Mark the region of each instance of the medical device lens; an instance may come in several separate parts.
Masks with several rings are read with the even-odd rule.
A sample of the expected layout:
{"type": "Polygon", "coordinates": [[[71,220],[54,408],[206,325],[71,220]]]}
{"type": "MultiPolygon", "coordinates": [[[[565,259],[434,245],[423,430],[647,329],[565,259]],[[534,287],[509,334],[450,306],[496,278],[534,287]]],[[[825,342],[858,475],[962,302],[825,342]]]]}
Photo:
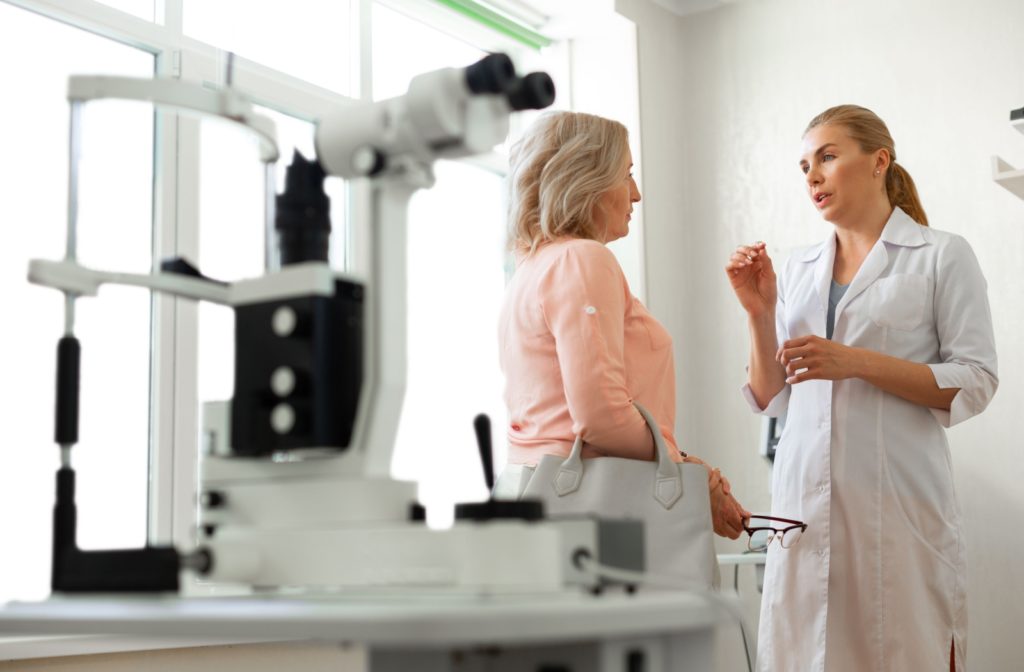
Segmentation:
{"type": "Polygon", "coordinates": [[[276,212],[275,227],[278,232],[281,263],[285,265],[310,261],[327,261],[329,238],[331,229],[330,214],[330,201],[323,188],[325,173],[319,162],[308,160],[296,150],[292,162],[287,171],[285,191],[276,197],[276,212]]]}

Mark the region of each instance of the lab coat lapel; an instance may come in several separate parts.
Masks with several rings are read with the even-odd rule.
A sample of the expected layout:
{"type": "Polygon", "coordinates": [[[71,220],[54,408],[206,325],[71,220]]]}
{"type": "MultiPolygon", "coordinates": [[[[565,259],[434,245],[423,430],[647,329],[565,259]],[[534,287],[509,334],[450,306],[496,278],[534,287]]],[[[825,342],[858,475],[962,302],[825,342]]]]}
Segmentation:
{"type": "Polygon", "coordinates": [[[846,293],[837,306],[835,316],[837,322],[845,307],[860,294],[866,290],[887,268],[889,259],[887,243],[907,247],[918,247],[926,243],[919,226],[900,207],[895,207],[880,236],[859,269],[846,293]]]}
{"type": "Polygon", "coordinates": [[[884,239],[879,238],[865,259],[852,281],[847,291],[836,307],[835,316],[836,324],[846,306],[860,294],[864,292],[878,278],[888,265],[888,255],[884,239]]]}

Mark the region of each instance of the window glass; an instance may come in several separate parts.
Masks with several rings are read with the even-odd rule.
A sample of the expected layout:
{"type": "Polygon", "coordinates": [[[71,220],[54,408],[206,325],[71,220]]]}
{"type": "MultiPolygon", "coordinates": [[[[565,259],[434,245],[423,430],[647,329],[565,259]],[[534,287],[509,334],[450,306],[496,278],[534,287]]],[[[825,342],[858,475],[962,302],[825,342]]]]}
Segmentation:
{"type": "Polygon", "coordinates": [[[155,21],[156,4],[154,0],[97,0],[103,4],[146,20],[151,21],[155,21]]]}
{"type": "Polygon", "coordinates": [[[417,192],[410,205],[408,236],[408,384],[393,460],[393,472],[398,479],[420,481],[420,500],[428,507],[431,525],[443,525],[450,517],[453,502],[484,499],[486,495],[472,421],[479,412],[490,415],[497,468],[505,463],[506,411],[502,397],[503,381],[498,361],[497,327],[504,289],[505,252],[503,183],[500,176],[463,163],[440,162],[436,165],[437,183],[433,189],[417,192]]]}
{"type": "MultiPolygon", "coordinates": [[[[53,441],[54,389],[56,346],[64,327],[64,298],[57,290],[27,284],[26,275],[29,259],[61,259],[64,255],[67,209],[68,106],[65,97],[69,73],[153,76],[153,56],[0,2],[0,62],[19,66],[0,68],[0,89],[8,95],[0,109],[0,206],[7,234],[0,248],[0,291],[7,316],[0,334],[0,351],[6,356],[5,385],[0,388],[5,438],[0,445],[0,512],[0,537],[19,549],[0,556],[0,600],[41,598],[48,592],[55,469],[59,466],[59,450],[53,441]]],[[[146,538],[149,435],[150,295],[142,289],[104,286],[97,296],[77,300],[76,333],[82,344],[79,444],[73,449],[73,463],[78,473],[78,541],[85,548],[142,546],[146,538]]],[[[151,105],[104,100],[87,105],[84,112],[78,242],[80,263],[103,270],[148,272],[151,266],[153,134],[151,105]]]]}
{"type": "Polygon", "coordinates": [[[372,10],[372,59],[374,100],[381,100],[397,96],[405,93],[412,78],[419,74],[447,67],[465,67],[485,57],[485,52],[411,17],[375,3],[372,10]]]}
{"type": "Polygon", "coordinates": [[[183,0],[183,30],[186,35],[225,50],[234,52],[248,59],[343,94],[350,92],[351,52],[351,5],[349,0],[290,0],[286,2],[251,2],[244,0],[183,0]]]}

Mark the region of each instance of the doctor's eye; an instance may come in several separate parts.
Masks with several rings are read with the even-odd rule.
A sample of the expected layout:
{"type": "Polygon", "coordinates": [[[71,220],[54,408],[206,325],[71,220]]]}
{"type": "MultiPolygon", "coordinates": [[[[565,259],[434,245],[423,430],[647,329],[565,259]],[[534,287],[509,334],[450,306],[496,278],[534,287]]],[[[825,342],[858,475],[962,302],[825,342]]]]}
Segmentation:
{"type": "Polygon", "coordinates": [[[829,153],[827,153],[823,155],[822,159],[823,161],[827,161],[832,160],[836,158],[836,155],[829,153]]]}

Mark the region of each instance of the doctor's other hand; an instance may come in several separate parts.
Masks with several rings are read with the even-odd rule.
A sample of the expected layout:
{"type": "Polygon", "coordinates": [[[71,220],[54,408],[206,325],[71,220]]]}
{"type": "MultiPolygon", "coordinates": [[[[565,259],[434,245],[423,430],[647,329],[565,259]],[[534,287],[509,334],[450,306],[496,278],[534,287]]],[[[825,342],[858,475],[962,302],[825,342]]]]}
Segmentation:
{"type": "Polygon", "coordinates": [[[860,369],[863,357],[863,350],[833,342],[815,335],[809,335],[788,340],[782,344],[775,359],[785,368],[786,383],[795,384],[809,380],[840,380],[855,377],[860,369]]]}
{"type": "Polygon", "coordinates": [[[757,317],[770,313],[776,305],[777,295],[776,275],[774,271],[772,261],[766,250],[766,243],[760,241],[750,245],[739,245],[731,255],[725,268],[730,283],[742,306],[751,317],[757,317]]]}
{"type": "Polygon", "coordinates": [[[710,493],[712,521],[715,534],[732,539],[737,539],[743,531],[743,520],[751,516],[750,512],[746,511],[732,495],[723,483],[719,483],[710,493]]]}

